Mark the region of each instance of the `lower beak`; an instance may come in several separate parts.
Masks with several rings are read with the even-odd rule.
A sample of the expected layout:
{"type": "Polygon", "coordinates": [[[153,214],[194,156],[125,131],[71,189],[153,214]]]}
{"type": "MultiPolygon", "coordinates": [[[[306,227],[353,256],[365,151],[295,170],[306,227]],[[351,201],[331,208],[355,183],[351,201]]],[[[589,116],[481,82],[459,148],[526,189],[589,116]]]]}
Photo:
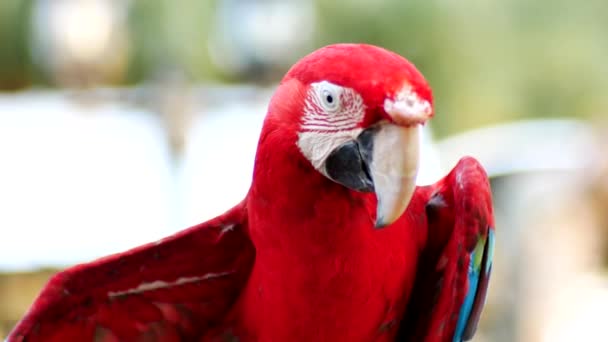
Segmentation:
{"type": "Polygon", "coordinates": [[[333,180],[353,190],[365,192],[375,192],[377,199],[376,228],[387,226],[394,222],[402,215],[410,201],[415,188],[415,181],[418,169],[419,151],[419,125],[401,126],[385,122],[362,131],[358,137],[339,146],[328,156],[325,162],[325,173],[333,180]]]}

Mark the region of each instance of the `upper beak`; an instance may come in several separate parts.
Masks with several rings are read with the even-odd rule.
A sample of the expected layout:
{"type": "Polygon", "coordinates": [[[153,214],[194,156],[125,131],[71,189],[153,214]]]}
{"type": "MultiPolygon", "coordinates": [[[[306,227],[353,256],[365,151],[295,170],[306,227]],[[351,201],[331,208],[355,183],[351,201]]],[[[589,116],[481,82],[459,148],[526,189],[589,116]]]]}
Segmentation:
{"type": "Polygon", "coordinates": [[[383,227],[396,221],[403,213],[407,207],[415,189],[415,182],[418,170],[419,158],[419,125],[407,126],[399,126],[392,124],[383,124],[376,132],[374,138],[374,146],[372,152],[372,157],[369,168],[377,199],[377,206],[376,227],[383,227]]]}
{"type": "Polygon", "coordinates": [[[377,199],[376,221],[375,226],[379,228],[389,225],[398,219],[404,212],[413,194],[415,187],[415,181],[418,169],[419,149],[419,125],[399,126],[385,121],[363,131],[356,139],[346,142],[330,153],[325,162],[325,172],[333,180],[353,190],[368,192],[374,191],[377,199]]]}

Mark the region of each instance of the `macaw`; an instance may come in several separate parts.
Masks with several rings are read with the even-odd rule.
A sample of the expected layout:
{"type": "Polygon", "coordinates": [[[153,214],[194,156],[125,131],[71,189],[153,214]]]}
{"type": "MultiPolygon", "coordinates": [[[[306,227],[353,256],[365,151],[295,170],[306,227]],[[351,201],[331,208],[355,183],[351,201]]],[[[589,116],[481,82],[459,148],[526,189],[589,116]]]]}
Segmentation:
{"type": "Polygon", "coordinates": [[[358,44],[340,44],[324,47],[304,57],[288,71],[271,99],[258,144],[251,185],[246,198],[223,215],[147,245],[67,269],[53,276],[8,338],[8,342],[63,341],[395,341],[458,342],[472,338],[483,307],[491,270],[494,241],[494,223],[488,175],[474,158],[464,157],[447,176],[431,186],[415,186],[419,160],[419,130],[434,115],[432,91],[421,73],[407,59],[377,46],[358,44]]]}

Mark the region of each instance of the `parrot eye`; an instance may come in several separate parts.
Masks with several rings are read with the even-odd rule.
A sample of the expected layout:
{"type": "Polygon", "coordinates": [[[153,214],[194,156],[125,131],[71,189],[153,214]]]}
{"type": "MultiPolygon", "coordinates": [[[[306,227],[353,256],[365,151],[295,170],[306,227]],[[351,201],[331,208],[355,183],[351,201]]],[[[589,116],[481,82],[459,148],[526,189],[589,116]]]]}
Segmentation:
{"type": "Polygon", "coordinates": [[[323,108],[329,112],[334,112],[338,110],[341,106],[340,96],[342,88],[336,85],[332,84],[328,82],[323,82],[318,85],[318,97],[320,98],[320,102],[323,108]]]}

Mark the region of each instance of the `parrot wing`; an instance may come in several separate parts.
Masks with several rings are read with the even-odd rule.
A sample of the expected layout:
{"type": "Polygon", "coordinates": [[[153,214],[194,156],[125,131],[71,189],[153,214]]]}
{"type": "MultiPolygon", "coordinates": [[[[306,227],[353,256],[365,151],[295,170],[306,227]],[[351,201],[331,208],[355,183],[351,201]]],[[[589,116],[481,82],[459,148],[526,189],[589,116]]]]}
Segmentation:
{"type": "Polygon", "coordinates": [[[9,337],[8,342],[29,341],[167,341],[194,340],[222,323],[238,296],[250,273],[255,256],[255,251],[247,231],[247,215],[244,201],[221,216],[183,231],[154,243],[148,244],[123,253],[109,256],[90,263],[74,266],[52,277],[26,315],[18,324],[9,337]]]}
{"type": "Polygon", "coordinates": [[[485,300],[491,270],[494,245],[494,224],[491,194],[488,178],[483,168],[475,159],[468,157],[460,161],[450,174],[434,185],[418,189],[421,196],[426,196],[426,205],[424,209],[428,224],[426,241],[419,260],[416,280],[406,314],[401,327],[401,340],[433,342],[459,342],[471,339],[475,332],[485,300]]]}

